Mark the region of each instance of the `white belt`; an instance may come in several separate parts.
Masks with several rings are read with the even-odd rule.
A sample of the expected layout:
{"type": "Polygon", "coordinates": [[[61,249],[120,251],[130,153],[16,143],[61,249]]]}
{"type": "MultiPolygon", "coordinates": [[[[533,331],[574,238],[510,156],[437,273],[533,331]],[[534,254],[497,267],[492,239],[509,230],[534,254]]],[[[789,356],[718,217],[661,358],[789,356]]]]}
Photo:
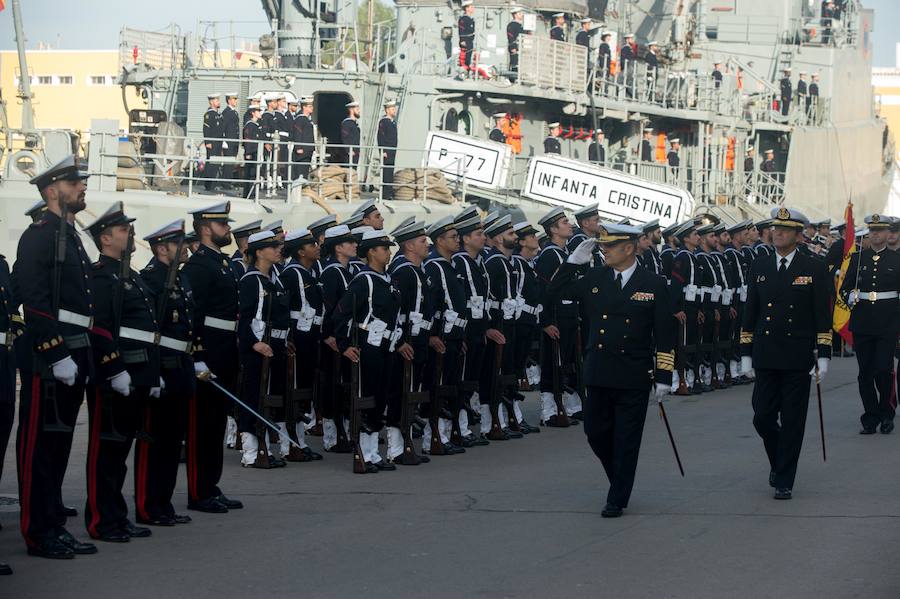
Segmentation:
{"type": "Polygon", "coordinates": [[[272,329],[270,332],[270,336],[275,339],[279,339],[282,340],[287,338],[289,333],[289,329],[272,329]]]}
{"type": "Polygon", "coordinates": [[[461,328],[465,328],[467,325],[467,319],[458,318],[454,321],[453,325],[461,328]]]}
{"type": "MultiPolygon", "coordinates": [[[[296,311],[292,310],[289,317],[295,320],[299,320],[303,319],[303,315],[301,311],[296,311]]],[[[311,319],[314,324],[320,325],[324,318],[320,315],[316,315],[311,319]]]]}
{"type": "Polygon", "coordinates": [[[487,303],[488,310],[489,309],[498,309],[500,306],[500,302],[495,300],[490,300],[489,298],[486,303],[487,303]]]}
{"type": "Polygon", "coordinates": [[[522,304],[520,307],[522,312],[529,313],[527,314],[535,315],[539,314],[542,310],[542,305],[535,306],[531,306],[527,304],[522,304]]]}
{"type": "Polygon", "coordinates": [[[217,318],[216,317],[206,316],[204,320],[204,326],[226,331],[232,332],[236,331],[237,325],[236,321],[217,318]]]}
{"type": "Polygon", "coordinates": [[[284,137],[288,137],[289,135],[289,133],[288,132],[280,131],[279,130],[278,135],[284,137]]]}
{"type": "Polygon", "coordinates": [[[133,340],[155,345],[160,343],[160,337],[159,333],[126,327],[121,327],[119,330],[119,337],[125,339],[133,340]]]}
{"type": "Polygon", "coordinates": [[[58,314],[58,321],[64,323],[75,325],[87,329],[92,328],[94,318],[63,309],[59,309],[58,314]]]}
{"type": "Polygon", "coordinates": [[[876,291],[863,292],[856,290],[859,299],[874,302],[880,300],[893,299],[898,297],[898,291],[874,292],[876,291]]]}
{"type": "Polygon", "coordinates": [[[159,346],[184,353],[190,353],[191,341],[184,341],[165,336],[161,336],[159,340],[159,346]]]}

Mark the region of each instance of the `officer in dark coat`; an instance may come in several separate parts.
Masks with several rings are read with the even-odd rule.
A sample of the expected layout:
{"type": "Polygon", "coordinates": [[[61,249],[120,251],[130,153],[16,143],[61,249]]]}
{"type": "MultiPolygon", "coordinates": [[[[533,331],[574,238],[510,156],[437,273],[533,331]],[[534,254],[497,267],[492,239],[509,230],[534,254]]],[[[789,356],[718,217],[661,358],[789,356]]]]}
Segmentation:
{"type": "Polygon", "coordinates": [[[549,32],[550,38],[557,41],[566,42],[566,21],[564,13],[556,13],[552,15],[554,23],[549,32]]]}
{"type": "Polygon", "coordinates": [[[576,278],[578,266],[589,264],[596,240],[586,239],[567,259],[550,285],[549,295],[579,302],[587,306],[590,334],[584,359],[584,374],[587,393],[584,410],[584,429],[590,446],[602,463],[611,484],[602,517],[619,517],[628,505],[633,485],[650,390],[654,390],[657,401],[661,403],[670,389],[674,364],[674,333],[670,301],[665,279],[638,267],[636,260],[636,245],[642,230],[624,225],[608,225],[600,238],[607,264],[589,269],[583,277],[576,278]]]}
{"type": "MultiPolygon", "coordinates": [[[[19,302],[15,298],[9,267],[4,256],[0,256],[0,480],[2,480],[3,462],[15,415],[16,367],[16,357],[13,347],[14,341],[24,332],[24,321],[18,311],[19,302]]],[[[0,562],[0,575],[12,574],[12,568],[7,564],[0,562]]],[[[26,350],[26,360],[31,350],[26,350]]]]}
{"type": "Polygon", "coordinates": [[[290,161],[288,143],[290,138],[291,126],[287,117],[287,102],[285,94],[279,93],[276,97],[276,108],[273,114],[273,124],[274,128],[273,137],[273,141],[278,142],[276,154],[277,162],[277,173],[279,188],[288,176],[288,166],[290,161]]]}
{"type": "Polygon", "coordinates": [[[495,120],[495,125],[489,133],[489,140],[500,143],[506,143],[506,136],[502,130],[508,125],[508,114],[504,112],[504,113],[495,113],[492,118],[495,120]]]}
{"type": "Polygon", "coordinates": [[[892,376],[894,353],[900,328],[900,302],[897,297],[900,286],[900,254],[887,248],[887,240],[892,218],[879,214],[872,214],[864,219],[869,231],[869,248],[853,254],[840,291],[843,298],[851,308],[849,327],[853,335],[853,345],[859,367],[858,383],[865,413],[861,416],[862,434],[873,434],[879,424],[881,433],[888,434],[894,429],[895,401],[892,376]]]}
{"type": "Polygon", "coordinates": [[[821,381],[827,372],[831,354],[831,316],[829,306],[832,283],[822,261],[801,254],[797,250],[807,218],[797,211],[782,207],[771,210],[775,255],[757,259],[750,267],[748,295],[741,335],[742,371],[755,370],[756,378],[753,394],[754,426],[763,440],[770,465],[769,484],[776,489],[774,499],[790,500],[805,429],[812,373],[821,381]]]}
{"type": "Polygon", "coordinates": [[[312,157],[315,147],[315,130],[311,119],[314,103],[314,97],[303,97],[300,101],[300,111],[294,120],[292,129],[291,140],[294,144],[293,159],[295,163],[294,171],[298,177],[308,178],[312,157]]]}
{"type": "Polygon", "coordinates": [[[654,161],[653,150],[653,141],[652,143],[653,132],[653,128],[645,128],[643,131],[643,137],[640,144],[641,162],[650,162],[654,161]]]}
{"type": "Polygon", "coordinates": [[[511,71],[518,72],[519,48],[519,37],[525,33],[523,25],[524,11],[519,7],[515,6],[510,9],[513,20],[508,23],[506,31],[507,39],[507,49],[509,56],[509,67],[511,71]]]}
{"type": "Polygon", "coordinates": [[[459,17],[458,22],[459,66],[468,71],[471,67],[471,64],[475,47],[475,21],[473,17],[475,11],[474,0],[462,0],[460,5],[464,14],[459,17]]]}
{"type": "MultiPolygon", "coordinates": [[[[126,461],[137,429],[146,417],[146,402],[159,400],[162,384],[159,366],[158,328],[151,291],[130,265],[133,240],[132,218],[125,216],[121,201],[115,203],[87,229],[101,254],[92,271],[92,286],[95,304],[93,355],[99,373],[87,387],[90,424],[87,463],[87,501],[84,515],[87,530],[92,538],[110,542],[128,542],[130,538],[151,536],[150,529],[135,526],[128,518],[128,509],[122,491],[127,471],[126,461]]],[[[140,488],[136,496],[140,502],[140,488]]]]}
{"type": "Polygon", "coordinates": [[[396,159],[396,149],[398,142],[398,134],[396,121],[397,103],[391,100],[384,103],[385,116],[381,118],[378,124],[377,142],[382,155],[382,199],[392,199],[394,195],[394,167],[396,159]]]}
{"type": "Polygon", "coordinates": [[[598,56],[597,65],[603,77],[608,77],[612,61],[612,49],[610,45],[612,35],[608,32],[603,32],[601,36],[601,43],[598,50],[598,56]]]}
{"type": "Polygon", "coordinates": [[[340,158],[339,163],[345,167],[354,168],[359,164],[361,134],[358,122],[360,111],[360,106],[358,101],[351,101],[345,105],[348,111],[348,115],[342,122],[340,128],[341,141],[342,147],[335,151],[335,155],[340,158]]]}
{"type": "Polygon", "coordinates": [[[588,158],[589,162],[595,163],[601,166],[604,166],[606,162],[606,149],[604,145],[604,132],[598,129],[595,133],[595,140],[590,145],[588,149],[588,158]]]}
{"type": "Polygon", "coordinates": [[[213,160],[222,156],[222,141],[225,134],[224,125],[219,109],[220,105],[220,94],[207,94],[209,106],[203,118],[203,136],[207,159],[205,166],[206,179],[204,186],[207,191],[211,191],[215,180],[220,177],[220,163],[213,160]]]}
{"type": "MultiPolygon", "coordinates": [[[[239,145],[239,141],[241,138],[242,127],[239,114],[236,109],[237,105],[238,97],[236,93],[229,93],[225,95],[226,100],[226,104],[221,113],[222,126],[223,130],[222,155],[233,159],[238,155],[239,145]]],[[[236,162],[232,161],[223,165],[222,172],[222,177],[229,180],[226,184],[233,187],[236,183],[230,180],[235,178],[236,162]]]]}
{"type": "Polygon", "coordinates": [[[158,319],[160,330],[159,346],[161,374],[163,381],[160,400],[148,403],[142,430],[149,435],[149,439],[139,439],[136,444],[135,485],[136,516],[139,523],[160,526],[169,526],[191,522],[190,516],[177,514],[172,503],[185,429],[188,403],[195,391],[194,363],[191,355],[193,335],[193,304],[192,293],[184,276],[178,272],[180,265],[187,260],[187,249],[184,245],[184,220],[180,219],[143,238],[150,244],[155,260],[141,271],[141,277],[153,295],[153,307],[158,319]]]}
{"type": "Polygon", "coordinates": [[[192,290],[194,300],[193,353],[195,374],[199,380],[196,392],[189,402],[187,440],[188,509],[213,513],[224,513],[231,509],[241,509],[243,504],[224,495],[218,485],[222,473],[223,453],[223,440],[230,403],[220,390],[207,382],[210,377],[230,392],[236,393],[238,365],[236,346],[237,315],[238,311],[237,285],[228,258],[221,250],[232,242],[230,227],[230,201],[193,211],[193,227],[201,244],[181,270],[192,290]]]}
{"type": "Polygon", "coordinates": [[[77,541],[65,528],[66,514],[60,501],[62,483],[67,465],[75,422],[83,398],[86,379],[94,378],[89,335],[94,313],[94,302],[90,285],[90,263],[73,224],[77,213],[85,208],[86,173],[72,155],[32,179],[48,208],[39,220],[28,227],[20,238],[12,275],[17,298],[22,303],[27,331],[19,341],[29,358],[19,361],[21,385],[17,439],[17,456],[21,529],[30,555],[58,559],[70,559],[76,554],[96,553],[95,545],[77,541]],[[64,261],[57,266],[59,244],[64,244],[64,261]],[[66,223],[62,222],[62,209],[66,210],[66,223]],[[67,232],[61,238],[61,226],[67,232]]]}
{"type": "Polygon", "coordinates": [[[780,81],[781,114],[785,116],[789,114],[793,93],[793,86],[791,80],[791,69],[788,68],[783,71],[783,75],[784,75],[780,81]]]}
{"type": "Polygon", "coordinates": [[[549,134],[544,140],[543,145],[545,154],[554,154],[558,155],[561,154],[561,144],[559,139],[560,129],[560,123],[556,122],[548,124],[549,134]]]}
{"type": "MultiPolygon", "coordinates": [[[[588,54],[590,53],[590,40],[592,33],[591,26],[593,22],[591,18],[583,18],[580,20],[581,30],[576,35],[575,43],[580,46],[584,47],[588,54]]],[[[588,64],[590,65],[590,60],[588,60],[588,64]]]]}
{"type": "Polygon", "coordinates": [[[244,165],[244,175],[243,198],[250,198],[257,178],[257,172],[264,176],[264,166],[259,164],[260,156],[260,142],[264,140],[266,135],[262,129],[260,123],[261,110],[259,106],[248,107],[249,119],[244,125],[242,135],[242,142],[244,165]]]}

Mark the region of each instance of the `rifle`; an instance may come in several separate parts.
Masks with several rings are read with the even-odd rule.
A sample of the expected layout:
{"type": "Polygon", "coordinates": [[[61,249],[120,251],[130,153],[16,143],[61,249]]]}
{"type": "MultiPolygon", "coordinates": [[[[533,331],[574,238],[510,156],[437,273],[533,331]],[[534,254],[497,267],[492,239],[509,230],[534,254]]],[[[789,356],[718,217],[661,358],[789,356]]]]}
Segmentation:
{"type": "MultiPolygon", "coordinates": [[[[119,332],[121,325],[124,296],[124,286],[131,277],[130,259],[133,251],[134,235],[133,227],[130,227],[128,239],[125,250],[120,260],[119,280],[115,289],[113,303],[115,330],[115,339],[119,339],[119,332]]],[[[108,428],[105,432],[101,429],[100,438],[107,441],[120,442],[125,442],[129,439],[116,429],[112,402],[117,401],[111,388],[107,387],[103,391],[105,401],[101,404],[104,415],[103,420],[108,423],[108,428]]],[[[146,418],[140,418],[140,427],[136,433],[136,438],[143,441],[151,440],[146,430],[146,418]]]]}
{"type": "MultiPolygon", "coordinates": [[[[62,420],[56,394],[57,383],[48,364],[42,362],[39,369],[41,376],[42,396],[50,409],[46,411],[51,418],[42,421],[42,429],[47,432],[73,433],[74,427],[67,424],[62,420]]],[[[60,292],[62,269],[66,259],[67,247],[68,207],[65,202],[60,202],[60,225],[56,237],[54,263],[54,282],[52,292],[52,309],[54,317],[59,321],[60,299],[60,292]]]]}
{"type": "Polygon", "coordinates": [[[429,393],[412,390],[413,385],[412,368],[413,362],[402,357],[404,364],[403,393],[401,408],[401,430],[404,443],[404,450],[400,461],[405,465],[418,465],[421,461],[415,450],[410,432],[412,412],[417,404],[429,401],[429,393]]]}
{"type": "Polygon", "coordinates": [[[349,391],[348,385],[341,380],[342,361],[340,353],[334,352],[333,358],[332,379],[331,389],[332,395],[332,404],[335,415],[334,418],[336,429],[337,443],[335,447],[345,453],[350,444],[347,432],[344,427],[344,418],[345,406],[344,404],[345,392],[349,391]]]}
{"type": "MultiPolygon", "coordinates": [[[[260,371],[259,398],[260,411],[265,413],[266,409],[283,406],[283,397],[269,395],[269,391],[271,360],[268,356],[262,355],[260,371]]],[[[270,457],[267,446],[267,432],[272,432],[263,423],[258,420],[255,424],[255,431],[258,442],[256,459],[253,464],[254,468],[268,469],[273,467],[270,461],[270,457]]],[[[264,333],[261,341],[271,347],[271,319],[272,305],[275,301],[274,297],[270,292],[269,297],[269,303],[267,307],[264,333]]]]}
{"type": "MultiPolygon", "coordinates": [[[[299,441],[296,432],[296,426],[300,421],[307,425],[312,421],[306,414],[311,409],[312,399],[315,395],[318,385],[318,368],[315,372],[311,382],[311,387],[296,388],[296,351],[287,353],[286,376],[286,384],[285,419],[289,438],[295,441],[299,441]]],[[[299,443],[291,446],[286,460],[296,462],[307,461],[306,454],[298,447],[299,443]]]]}
{"type": "MultiPolygon", "coordinates": [[[[722,388],[718,375],[718,365],[721,351],[721,347],[719,342],[720,330],[720,319],[714,319],[710,359],[711,377],[711,385],[713,389],[718,389],[722,388]]],[[[721,312],[719,312],[720,316],[721,319],[721,312]]]]}
{"type": "Polygon", "coordinates": [[[361,422],[361,411],[375,408],[376,403],[374,396],[363,396],[361,386],[361,350],[359,342],[359,328],[356,321],[356,304],[354,296],[351,326],[352,330],[352,344],[360,353],[360,360],[351,363],[350,397],[351,401],[351,431],[353,451],[353,472],[361,474],[367,472],[366,460],[360,444],[361,422]]]}
{"type": "MultiPolygon", "coordinates": [[[[488,440],[505,440],[509,437],[504,431],[499,419],[499,408],[501,403],[507,404],[507,408],[511,413],[512,409],[511,402],[504,398],[504,389],[516,382],[515,375],[505,375],[503,372],[503,355],[504,345],[499,344],[495,344],[495,367],[489,400],[489,407],[491,415],[491,429],[488,435],[488,440]]],[[[502,322],[499,331],[503,333],[502,322]]]]}
{"type": "Polygon", "coordinates": [[[553,374],[552,378],[553,390],[553,398],[556,405],[557,412],[556,417],[556,426],[561,427],[567,427],[572,424],[563,405],[562,392],[562,369],[561,354],[558,339],[552,339],[552,348],[554,361],[553,364],[553,374]]]}

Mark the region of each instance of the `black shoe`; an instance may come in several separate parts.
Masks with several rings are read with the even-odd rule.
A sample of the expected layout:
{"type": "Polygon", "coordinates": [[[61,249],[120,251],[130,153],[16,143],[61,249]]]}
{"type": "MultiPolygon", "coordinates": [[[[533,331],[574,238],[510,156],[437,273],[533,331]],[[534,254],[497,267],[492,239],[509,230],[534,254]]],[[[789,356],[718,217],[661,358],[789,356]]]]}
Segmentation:
{"type": "Polygon", "coordinates": [[[149,528],[137,526],[135,526],[132,522],[128,521],[121,527],[122,532],[133,538],[144,538],[152,536],[152,532],[149,528]]]}
{"type": "Polygon", "coordinates": [[[379,462],[374,464],[378,470],[391,471],[395,471],[397,468],[395,464],[386,460],[382,460],[379,462]]]}
{"type": "Polygon", "coordinates": [[[691,387],[690,392],[692,394],[702,394],[704,391],[703,385],[698,383],[696,383],[691,387]]]}
{"type": "Polygon", "coordinates": [[[428,456],[420,454],[418,457],[420,463],[428,463],[430,462],[430,458],[428,456]]]}
{"type": "Polygon", "coordinates": [[[116,530],[92,538],[100,541],[114,543],[126,543],[130,541],[131,537],[123,530],[116,530]]]}
{"type": "Polygon", "coordinates": [[[779,500],[788,500],[792,499],[792,490],[789,488],[777,488],[774,495],[774,499],[779,500]]]}
{"type": "Polygon", "coordinates": [[[490,441],[482,433],[477,436],[472,437],[474,447],[475,446],[485,446],[490,445],[490,441]]]}
{"type": "Polygon", "coordinates": [[[62,543],[58,539],[52,538],[33,546],[28,546],[27,551],[28,555],[50,559],[74,559],[75,554],[69,547],[62,543]]]}
{"type": "Polygon", "coordinates": [[[192,522],[192,518],[189,515],[175,514],[170,518],[177,524],[186,524],[192,522]]]}
{"type": "Polygon", "coordinates": [[[523,432],[510,430],[511,429],[504,429],[504,431],[508,438],[512,439],[516,439],[523,438],[524,435],[523,432]]]}
{"type": "Polygon", "coordinates": [[[97,553],[97,548],[93,543],[79,541],[65,529],[62,529],[57,535],[57,541],[61,543],[75,554],[78,555],[88,555],[97,553]]]}
{"type": "Polygon", "coordinates": [[[876,427],[874,426],[863,426],[863,427],[859,434],[864,435],[872,435],[876,433],[876,427]]]}
{"type": "Polygon", "coordinates": [[[239,500],[235,500],[227,498],[224,494],[221,494],[213,499],[217,501],[228,509],[231,510],[237,509],[241,509],[244,507],[242,502],[239,500]]]}
{"type": "Polygon", "coordinates": [[[334,453],[352,453],[353,449],[352,445],[348,443],[339,443],[329,448],[325,448],[324,451],[334,453]]]}
{"type": "Polygon", "coordinates": [[[74,517],[78,516],[78,511],[76,508],[65,506],[63,506],[63,512],[66,517],[74,517]]]}
{"type": "Polygon", "coordinates": [[[570,416],[570,418],[579,420],[583,420],[583,412],[584,411],[580,410],[570,416]]]}
{"type": "Polygon", "coordinates": [[[309,461],[315,461],[322,460],[323,456],[315,451],[311,450],[311,448],[307,446],[301,450],[306,457],[307,457],[309,461]]]}
{"type": "Polygon", "coordinates": [[[461,447],[466,448],[470,448],[476,445],[474,436],[470,436],[466,437],[465,436],[461,438],[461,447]]]}
{"type": "Polygon", "coordinates": [[[172,527],[176,524],[175,519],[167,515],[162,515],[155,518],[147,519],[137,518],[137,523],[150,526],[155,526],[172,527]]]}
{"type": "MultiPolygon", "coordinates": [[[[544,426],[553,427],[564,427],[568,426],[568,425],[564,425],[560,423],[560,417],[555,414],[546,419],[543,423],[544,426]]],[[[569,422],[569,426],[573,423],[570,417],[569,422]]]]}
{"type": "Polygon", "coordinates": [[[443,445],[444,455],[453,455],[467,452],[465,448],[457,446],[451,443],[447,443],[443,445]]]}
{"type": "Polygon", "coordinates": [[[705,384],[703,384],[702,387],[702,391],[705,393],[711,392],[714,390],[712,386],[705,384]]]}
{"type": "Polygon", "coordinates": [[[365,462],[365,470],[363,473],[369,474],[373,473],[377,473],[379,472],[379,468],[374,464],[370,462],[365,462]]]}
{"type": "Polygon", "coordinates": [[[271,468],[279,468],[286,467],[287,463],[284,459],[276,457],[269,455],[269,463],[271,468]]]}
{"type": "Polygon", "coordinates": [[[775,471],[773,470],[774,471],[770,471],[769,480],[769,486],[773,488],[775,488],[775,471]]]}
{"type": "Polygon", "coordinates": [[[228,508],[216,499],[210,498],[201,501],[188,503],[188,509],[208,513],[228,513],[228,508]]]}
{"type": "Polygon", "coordinates": [[[524,420],[522,420],[519,425],[523,432],[532,433],[541,433],[540,428],[535,426],[531,425],[524,420]]]}
{"type": "Polygon", "coordinates": [[[881,423],[880,428],[880,432],[883,434],[890,434],[894,429],[894,424],[892,420],[886,420],[881,423]]]}
{"type": "Polygon", "coordinates": [[[11,567],[7,564],[0,562],[0,575],[12,575],[13,571],[11,567]]]}
{"type": "Polygon", "coordinates": [[[607,503],[600,515],[605,518],[614,518],[621,517],[623,513],[623,509],[620,507],[610,503],[607,503]]]}

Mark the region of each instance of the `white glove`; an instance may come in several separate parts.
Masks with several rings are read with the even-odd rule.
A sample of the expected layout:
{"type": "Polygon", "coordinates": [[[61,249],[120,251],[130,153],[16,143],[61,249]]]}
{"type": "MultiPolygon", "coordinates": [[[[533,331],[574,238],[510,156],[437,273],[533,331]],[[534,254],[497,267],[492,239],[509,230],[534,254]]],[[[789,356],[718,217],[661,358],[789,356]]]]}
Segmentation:
{"type": "Polygon", "coordinates": [[[567,259],[567,262],[571,264],[580,265],[588,264],[592,258],[592,254],[596,244],[596,239],[590,238],[581,242],[575,250],[571,253],[567,259]]]}
{"type": "Polygon", "coordinates": [[[658,403],[661,403],[667,399],[668,394],[671,389],[671,385],[660,383],[655,383],[655,398],[658,403]]]}
{"type": "MultiPolygon", "coordinates": [[[[817,358],[818,374],[818,382],[823,382],[828,371],[830,359],[826,358],[817,358]]],[[[814,367],[809,374],[815,377],[816,373],[816,367],[814,367]]]]}
{"type": "Polygon", "coordinates": [[[852,308],[858,303],[859,299],[859,293],[858,289],[854,289],[848,294],[847,301],[847,305],[852,308]]]}
{"type": "Polygon", "coordinates": [[[126,397],[130,395],[131,387],[130,389],[131,381],[131,377],[127,371],[122,371],[109,379],[112,389],[118,393],[126,397]]]}
{"type": "Polygon", "coordinates": [[[194,363],[195,376],[202,380],[212,379],[217,378],[211,372],[209,368],[204,361],[199,361],[194,363]]]}
{"type": "Polygon", "coordinates": [[[78,373],[78,369],[77,365],[71,357],[66,357],[61,360],[51,365],[52,373],[55,379],[68,386],[73,386],[78,373]]]}
{"type": "Polygon", "coordinates": [[[160,376],[160,384],[159,386],[161,391],[164,390],[165,390],[166,386],[165,382],[162,376],[160,376]]]}
{"type": "Polygon", "coordinates": [[[150,397],[158,399],[160,396],[162,391],[165,387],[165,384],[161,376],[159,380],[161,385],[155,387],[151,387],[149,393],[150,397]]]}
{"type": "Polygon", "coordinates": [[[746,374],[750,372],[753,368],[752,363],[752,356],[742,356],[741,359],[741,373],[746,374]]]}

